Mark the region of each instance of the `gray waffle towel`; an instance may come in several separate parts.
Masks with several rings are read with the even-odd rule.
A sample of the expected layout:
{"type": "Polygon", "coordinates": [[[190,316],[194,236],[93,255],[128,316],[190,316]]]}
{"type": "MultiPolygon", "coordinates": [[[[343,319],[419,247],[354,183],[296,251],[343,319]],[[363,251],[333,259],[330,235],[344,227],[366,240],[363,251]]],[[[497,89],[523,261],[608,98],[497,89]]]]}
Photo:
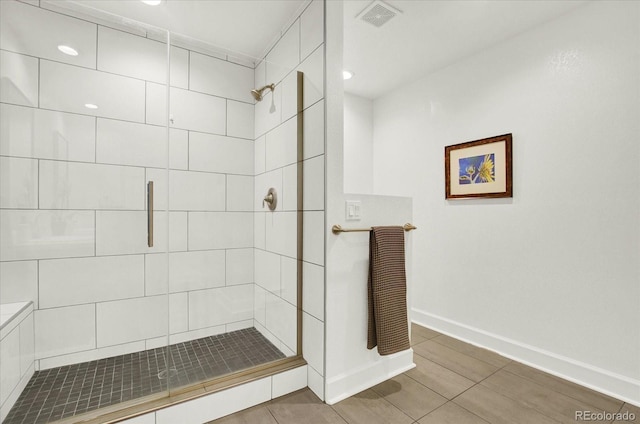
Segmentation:
{"type": "Polygon", "coordinates": [[[405,262],[404,239],[404,231],[402,227],[373,227],[370,233],[370,257],[368,281],[368,333],[367,348],[371,349],[376,346],[380,355],[388,355],[408,349],[410,345],[408,333],[405,262]]]}

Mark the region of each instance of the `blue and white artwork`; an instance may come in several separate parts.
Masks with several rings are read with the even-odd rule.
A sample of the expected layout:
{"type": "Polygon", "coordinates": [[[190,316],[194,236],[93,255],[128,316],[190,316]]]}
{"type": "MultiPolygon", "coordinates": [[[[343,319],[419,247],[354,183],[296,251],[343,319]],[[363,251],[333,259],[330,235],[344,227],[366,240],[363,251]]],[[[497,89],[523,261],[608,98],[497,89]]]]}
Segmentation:
{"type": "Polygon", "coordinates": [[[459,184],[478,184],[494,182],[495,180],[495,161],[494,159],[495,153],[485,155],[469,157],[459,159],[459,184]]]}

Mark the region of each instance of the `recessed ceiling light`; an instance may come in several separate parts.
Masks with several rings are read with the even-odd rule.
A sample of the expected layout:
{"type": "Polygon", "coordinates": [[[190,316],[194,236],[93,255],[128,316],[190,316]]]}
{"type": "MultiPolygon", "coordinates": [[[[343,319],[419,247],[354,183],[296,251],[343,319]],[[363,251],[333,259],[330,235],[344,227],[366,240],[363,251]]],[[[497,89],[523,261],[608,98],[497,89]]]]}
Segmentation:
{"type": "Polygon", "coordinates": [[[351,79],[354,75],[354,73],[350,71],[346,70],[344,70],[343,73],[343,78],[344,80],[348,80],[351,79]]]}
{"type": "Polygon", "coordinates": [[[144,3],[148,5],[155,6],[160,4],[161,2],[161,0],[140,0],[144,3]]]}
{"type": "Polygon", "coordinates": [[[72,56],[78,56],[78,51],[71,47],[66,45],[58,45],[58,50],[65,54],[72,56]]]}
{"type": "Polygon", "coordinates": [[[90,103],[88,103],[84,105],[86,108],[91,109],[98,109],[98,106],[94,104],[90,103]]]}

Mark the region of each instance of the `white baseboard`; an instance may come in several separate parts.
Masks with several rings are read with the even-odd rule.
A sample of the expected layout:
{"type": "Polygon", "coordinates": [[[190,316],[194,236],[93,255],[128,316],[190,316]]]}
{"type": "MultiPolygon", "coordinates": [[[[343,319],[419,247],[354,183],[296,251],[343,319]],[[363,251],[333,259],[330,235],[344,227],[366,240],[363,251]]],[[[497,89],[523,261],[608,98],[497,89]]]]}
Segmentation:
{"type": "Polygon", "coordinates": [[[498,335],[414,308],[412,312],[412,321],[418,324],[480,347],[493,351],[501,355],[540,370],[640,407],[640,381],[583,362],[498,335]]]}
{"type": "Polygon", "coordinates": [[[325,401],[327,404],[331,405],[378,384],[415,367],[413,360],[413,350],[409,349],[392,355],[380,357],[380,360],[365,365],[350,372],[339,375],[326,380],[325,401]]]}

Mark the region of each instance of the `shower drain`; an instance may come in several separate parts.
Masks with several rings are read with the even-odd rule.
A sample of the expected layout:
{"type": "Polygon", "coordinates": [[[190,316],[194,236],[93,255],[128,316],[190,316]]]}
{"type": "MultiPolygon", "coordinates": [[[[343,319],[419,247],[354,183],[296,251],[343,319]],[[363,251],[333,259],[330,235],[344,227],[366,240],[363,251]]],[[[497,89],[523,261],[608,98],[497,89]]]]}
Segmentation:
{"type": "MultiPolygon", "coordinates": [[[[167,379],[167,370],[163,370],[158,373],[158,377],[160,380],[164,380],[167,379]]],[[[176,376],[177,374],[178,373],[176,368],[171,368],[168,370],[169,376],[170,378],[176,376]]]]}

